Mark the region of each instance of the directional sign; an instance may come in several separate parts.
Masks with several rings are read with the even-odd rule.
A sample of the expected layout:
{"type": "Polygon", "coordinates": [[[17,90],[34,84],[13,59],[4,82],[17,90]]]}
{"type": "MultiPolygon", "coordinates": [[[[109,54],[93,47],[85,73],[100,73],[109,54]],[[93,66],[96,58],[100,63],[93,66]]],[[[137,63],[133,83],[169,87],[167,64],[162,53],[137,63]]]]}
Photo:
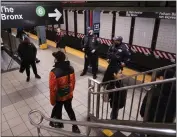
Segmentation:
{"type": "Polygon", "coordinates": [[[135,11],[120,11],[119,14],[119,16],[135,17],[139,17],[152,18],[168,19],[176,20],[176,12],[149,12],[135,11]]]}
{"type": "Polygon", "coordinates": [[[17,4],[11,5],[13,4],[7,4],[7,1],[6,4],[3,4],[2,2],[1,9],[1,23],[2,23],[1,27],[4,28],[10,28],[27,27],[36,26],[54,24],[63,24],[63,10],[59,3],[54,5],[52,4],[39,4],[41,3],[37,4],[17,4]]]}

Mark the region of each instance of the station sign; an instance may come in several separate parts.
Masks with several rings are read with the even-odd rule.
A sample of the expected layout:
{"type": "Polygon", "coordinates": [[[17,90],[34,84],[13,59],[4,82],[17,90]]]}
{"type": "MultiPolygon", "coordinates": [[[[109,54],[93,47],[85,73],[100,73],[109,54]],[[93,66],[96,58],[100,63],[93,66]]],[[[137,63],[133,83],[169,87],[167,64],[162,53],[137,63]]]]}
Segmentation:
{"type": "Polygon", "coordinates": [[[139,17],[152,18],[167,19],[177,20],[176,19],[176,12],[149,12],[135,11],[120,11],[119,14],[119,16],[134,17],[139,17]]]}
{"type": "Polygon", "coordinates": [[[60,5],[40,4],[13,4],[15,5],[8,4],[4,4],[4,6],[2,2],[1,9],[1,27],[4,28],[13,28],[24,27],[39,26],[51,24],[63,24],[63,10],[61,6],[60,5]]]}

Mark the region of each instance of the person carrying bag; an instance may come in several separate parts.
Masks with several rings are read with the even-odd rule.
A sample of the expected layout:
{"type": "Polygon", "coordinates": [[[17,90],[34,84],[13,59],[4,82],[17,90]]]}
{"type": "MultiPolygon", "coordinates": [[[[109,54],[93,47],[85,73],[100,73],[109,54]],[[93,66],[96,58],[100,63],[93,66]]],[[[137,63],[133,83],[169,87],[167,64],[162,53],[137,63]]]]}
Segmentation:
{"type": "MultiPolygon", "coordinates": [[[[69,61],[65,61],[66,59],[66,57],[64,53],[60,51],[56,52],[55,52],[52,54],[55,58],[55,63],[54,67],[51,71],[49,77],[50,98],[50,104],[54,106],[52,111],[51,118],[62,119],[62,108],[64,104],[64,106],[66,111],[71,121],[76,121],[75,113],[74,112],[72,107],[72,103],[73,93],[75,85],[75,75],[73,67],[71,66],[69,61]]],[[[52,127],[58,128],[62,128],[64,127],[63,123],[57,123],[51,122],[48,124],[52,127]]],[[[76,133],[80,133],[80,131],[77,125],[73,125],[72,127],[72,131],[76,133]]]]}

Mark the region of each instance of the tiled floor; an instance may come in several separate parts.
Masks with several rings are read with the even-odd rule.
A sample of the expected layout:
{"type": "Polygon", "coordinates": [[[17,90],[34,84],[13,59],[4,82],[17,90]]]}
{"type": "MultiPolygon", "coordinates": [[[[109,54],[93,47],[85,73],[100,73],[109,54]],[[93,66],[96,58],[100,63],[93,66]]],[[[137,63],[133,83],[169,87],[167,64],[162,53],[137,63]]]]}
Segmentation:
{"type": "MultiPolygon", "coordinates": [[[[33,74],[31,70],[31,80],[28,84],[26,81],[26,73],[22,74],[18,72],[18,70],[13,71],[2,74],[2,90],[1,94],[2,102],[2,120],[1,124],[2,132],[2,136],[37,136],[37,129],[29,123],[28,114],[30,110],[35,109],[42,111],[46,116],[50,116],[52,110],[52,106],[50,105],[49,96],[48,79],[49,71],[51,70],[54,63],[54,59],[52,56],[52,52],[57,50],[53,48],[45,50],[38,50],[38,54],[37,56],[41,61],[38,65],[37,63],[38,73],[42,76],[41,80],[35,79],[33,74]]],[[[68,58],[69,58],[75,70],[76,76],[76,85],[74,93],[73,104],[72,104],[78,121],[79,120],[85,120],[87,112],[87,93],[88,79],[91,75],[80,77],[79,75],[83,68],[83,60],[79,58],[72,55],[68,54],[68,58]]],[[[58,134],[53,133],[45,131],[41,131],[44,136],[58,136],[58,134]]],[[[65,110],[63,108],[63,119],[69,119],[65,110]]],[[[71,131],[71,125],[65,125],[65,130],[71,131]]],[[[80,127],[82,133],[85,133],[86,131],[84,127],[80,127]]],[[[102,74],[98,74],[98,80],[102,80],[102,74]]],[[[128,106],[131,99],[127,97],[128,106]]],[[[129,117],[127,113],[125,117],[129,117]]],[[[37,119],[36,115],[33,116],[37,119]]],[[[45,124],[49,125],[46,121],[45,124]]],[[[105,111],[104,114],[105,116],[105,111]]]]}

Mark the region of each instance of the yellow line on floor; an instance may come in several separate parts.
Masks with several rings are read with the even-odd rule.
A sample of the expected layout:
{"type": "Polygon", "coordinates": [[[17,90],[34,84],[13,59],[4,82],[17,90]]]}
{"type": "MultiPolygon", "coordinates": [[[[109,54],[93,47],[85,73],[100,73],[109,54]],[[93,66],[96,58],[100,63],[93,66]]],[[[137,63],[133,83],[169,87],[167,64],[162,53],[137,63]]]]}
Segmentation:
{"type": "Polygon", "coordinates": [[[105,130],[102,130],[103,134],[104,134],[109,137],[110,137],[114,134],[111,130],[107,129],[103,129],[105,130]]]}
{"type": "MultiPolygon", "coordinates": [[[[71,48],[67,46],[66,48],[66,52],[81,58],[84,58],[84,53],[78,50],[71,48]]],[[[124,75],[129,76],[139,73],[136,71],[125,67],[123,73],[124,75]]],[[[108,64],[106,60],[99,58],[99,66],[103,66],[101,67],[107,68],[108,64]]],[[[47,39],[47,44],[53,47],[57,47],[56,46],[55,42],[48,40],[47,39]]],[[[150,75],[146,75],[145,80],[145,82],[149,82],[151,81],[151,77],[150,75]]],[[[29,36],[34,39],[37,40],[38,40],[38,37],[36,35],[29,33],[29,36]]],[[[141,75],[137,77],[137,80],[142,81],[143,79],[143,75],[141,75]]]]}

